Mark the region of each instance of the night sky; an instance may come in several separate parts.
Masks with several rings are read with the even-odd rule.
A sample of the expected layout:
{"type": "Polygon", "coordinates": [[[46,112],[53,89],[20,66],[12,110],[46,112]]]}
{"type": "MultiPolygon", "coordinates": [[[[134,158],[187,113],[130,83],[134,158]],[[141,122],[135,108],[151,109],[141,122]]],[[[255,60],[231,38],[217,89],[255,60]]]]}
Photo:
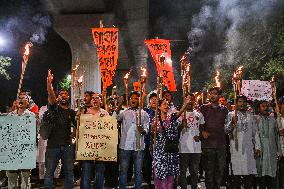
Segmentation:
{"type": "MultiPolygon", "coordinates": [[[[31,34],[36,30],[33,28],[37,28],[37,24],[32,25],[30,22],[34,15],[38,14],[50,16],[51,23],[52,21],[52,16],[45,11],[44,7],[37,3],[37,1],[2,1],[0,9],[0,35],[4,36],[6,42],[6,46],[1,48],[0,55],[7,56],[12,58],[12,64],[8,69],[8,73],[12,79],[8,80],[2,77],[0,79],[0,102],[1,110],[12,102],[16,97],[21,70],[22,53],[24,52],[24,44],[30,40],[31,34]],[[12,22],[9,26],[9,32],[7,32],[7,23],[12,22]]],[[[32,91],[32,97],[36,103],[41,106],[47,103],[46,80],[47,70],[50,68],[54,73],[55,77],[54,86],[56,90],[58,86],[57,83],[69,73],[71,66],[71,52],[68,44],[49,26],[46,30],[45,40],[39,43],[35,43],[31,49],[30,57],[27,66],[23,82],[23,86],[22,89],[27,89],[32,91]]]]}

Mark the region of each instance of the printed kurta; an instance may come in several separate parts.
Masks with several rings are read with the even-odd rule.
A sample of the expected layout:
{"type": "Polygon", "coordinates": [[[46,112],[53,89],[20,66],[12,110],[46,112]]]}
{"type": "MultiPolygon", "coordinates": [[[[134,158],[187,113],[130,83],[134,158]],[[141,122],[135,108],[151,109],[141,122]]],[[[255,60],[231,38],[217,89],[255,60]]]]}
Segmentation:
{"type": "Polygon", "coordinates": [[[261,147],[262,150],[261,157],[257,159],[257,163],[258,175],[261,176],[269,176],[274,177],[276,176],[277,166],[277,156],[281,154],[281,147],[279,138],[279,134],[277,129],[277,123],[274,117],[272,116],[257,116],[256,119],[256,123],[257,123],[260,135],[260,139],[261,147]]]}
{"type": "MultiPolygon", "coordinates": [[[[233,137],[230,141],[230,145],[231,159],[233,175],[244,175],[257,174],[256,161],[254,155],[254,150],[260,150],[260,141],[259,134],[255,118],[253,114],[247,111],[243,113],[238,111],[237,131],[238,143],[238,151],[235,146],[235,141],[233,137]]],[[[233,111],[228,114],[227,122],[225,128],[226,133],[233,134],[234,138],[235,131],[235,127],[234,129],[232,123],[232,118],[236,112],[233,111]]]]}
{"type": "Polygon", "coordinates": [[[166,178],[166,176],[174,176],[179,174],[179,157],[178,153],[169,153],[165,152],[165,147],[166,139],[174,140],[174,139],[178,140],[178,129],[179,123],[176,117],[176,116],[175,112],[174,114],[168,114],[166,120],[162,121],[158,124],[156,142],[156,146],[154,150],[153,159],[153,169],[156,176],[161,180],[166,178]]]}

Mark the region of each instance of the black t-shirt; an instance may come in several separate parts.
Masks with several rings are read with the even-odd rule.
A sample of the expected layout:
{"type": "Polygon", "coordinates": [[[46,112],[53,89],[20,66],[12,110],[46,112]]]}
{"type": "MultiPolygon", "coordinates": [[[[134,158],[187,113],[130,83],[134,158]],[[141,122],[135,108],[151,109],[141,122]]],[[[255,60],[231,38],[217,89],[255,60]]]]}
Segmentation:
{"type": "Polygon", "coordinates": [[[70,139],[71,131],[71,127],[74,127],[74,130],[76,125],[75,115],[75,111],[71,109],[64,109],[59,106],[56,104],[53,105],[49,105],[49,111],[53,116],[54,125],[51,131],[51,133],[48,139],[47,146],[47,148],[56,148],[58,147],[72,144],[71,137],[70,139]]]}

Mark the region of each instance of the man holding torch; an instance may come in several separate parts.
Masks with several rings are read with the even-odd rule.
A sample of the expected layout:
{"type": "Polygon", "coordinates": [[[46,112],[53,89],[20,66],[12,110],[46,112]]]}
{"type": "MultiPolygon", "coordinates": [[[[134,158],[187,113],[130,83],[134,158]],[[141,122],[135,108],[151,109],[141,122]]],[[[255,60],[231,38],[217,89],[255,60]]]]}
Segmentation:
{"type": "Polygon", "coordinates": [[[60,90],[57,99],[52,85],[53,75],[49,69],[47,79],[48,103],[48,110],[54,119],[50,121],[52,121],[54,125],[50,128],[50,133],[48,137],[47,147],[45,161],[46,159],[46,169],[44,185],[45,189],[53,189],[53,180],[54,172],[60,158],[62,160],[62,164],[64,171],[65,177],[64,188],[73,188],[74,176],[73,170],[74,164],[74,147],[72,144],[72,139],[74,135],[75,129],[71,127],[76,127],[75,112],[69,108],[69,98],[68,91],[64,90],[60,90]]]}
{"type": "Polygon", "coordinates": [[[120,147],[119,145],[120,151],[119,150],[120,159],[120,163],[119,186],[120,189],[125,189],[127,181],[127,173],[129,165],[130,160],[131,156],[134,160],[135,174],[135,189],[141,189],[142,185],[142,179],[143,151],[145,147],[144,139],[144,135],[148,132],[149,124],[149,117],[147,113],[143,110],[141,110],[141,125],[137,126],[137,117],[139,105],[139,97],[140,93],[135,91],[130,93],[129,100],[129,104],[130,108],[124,111],[117,116],[118,121],[122,121],[121,130],[120,147]],[[140,144],[138,149],[137,142],[137,131],[141,134],[139,142],[140,144]]]}
{"type": "Polygon", "coordinates": [[[240,148],[237,150],[235,147],[235,140],[230,140],[230,148],[231,158],[232,168],[231,166],[232,171],[231,171],[233,179],[233,188],[241,189],[243,184],[244,189],[248,189],[252,188],[252,183],[253,175],[257,174],[256,162],[255,157],[259,157],[261,148],[259,134],[255,119],[253,114],[247,110],[247,98],[244,96],[237,96],[236,103],[237,101],[237,114],[236,116],[234,110],[228,114],[227,122],[225,128],[226,133],[233,133],[237,130],[239,138],[237,141],[240,148]]]}

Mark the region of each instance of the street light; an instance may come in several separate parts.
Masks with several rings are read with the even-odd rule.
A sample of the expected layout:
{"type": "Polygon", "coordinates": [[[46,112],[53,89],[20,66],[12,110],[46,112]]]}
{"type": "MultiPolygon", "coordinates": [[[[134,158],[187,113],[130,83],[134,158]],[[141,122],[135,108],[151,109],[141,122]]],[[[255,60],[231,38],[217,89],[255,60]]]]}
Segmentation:
{"type": "Polygon", "coordinates": [[[6,42],[3,36],[0,35],[0,47],[4,47],[6,42]]]}

